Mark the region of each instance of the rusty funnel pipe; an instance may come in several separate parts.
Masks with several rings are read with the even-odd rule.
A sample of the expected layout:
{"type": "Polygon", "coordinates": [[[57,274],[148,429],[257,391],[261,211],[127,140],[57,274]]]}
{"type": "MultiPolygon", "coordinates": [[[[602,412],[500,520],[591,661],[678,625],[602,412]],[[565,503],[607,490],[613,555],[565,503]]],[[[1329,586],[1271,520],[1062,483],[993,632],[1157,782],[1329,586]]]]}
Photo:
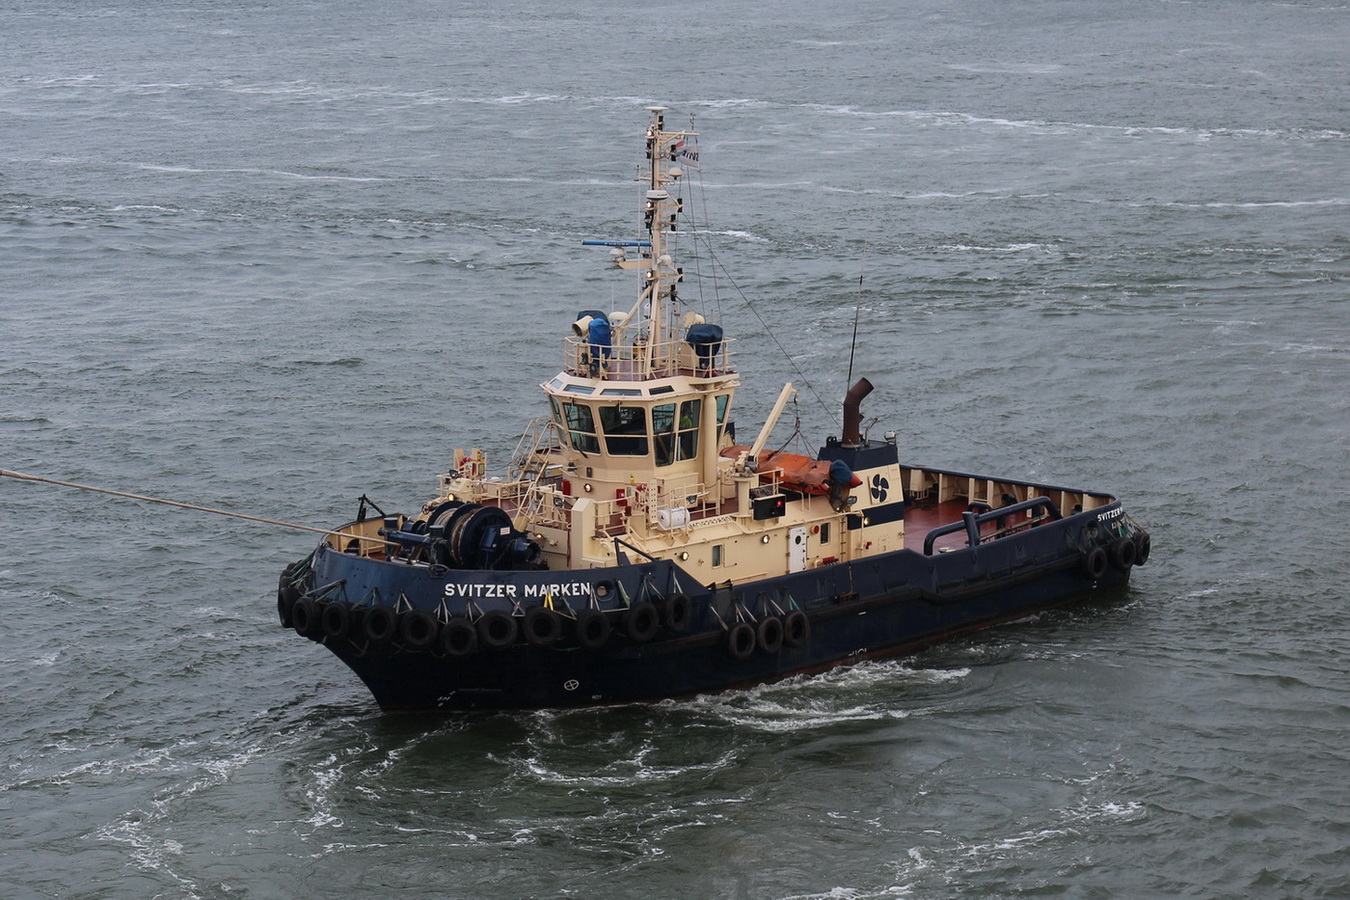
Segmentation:
{"type": "Polygon", "coordinates": [[[874,388],[871,382],[865,377],[858,380],[848,391],[844,400],[843,424],[841,442],[844,447],[859,447],[862,442],[860,431],[861,418],[860,407],[861,402],[874,388]]]}

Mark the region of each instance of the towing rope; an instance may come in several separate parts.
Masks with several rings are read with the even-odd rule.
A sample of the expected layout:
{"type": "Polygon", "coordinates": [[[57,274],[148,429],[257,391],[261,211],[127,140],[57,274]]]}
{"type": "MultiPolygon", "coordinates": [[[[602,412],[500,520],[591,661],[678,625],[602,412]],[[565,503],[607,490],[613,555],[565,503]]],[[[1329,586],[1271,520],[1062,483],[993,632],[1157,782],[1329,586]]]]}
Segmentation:
{"type": "MultiPolygon", "coordinates": [[[[237,518],[256,522],[329,535],[341,532],[291,523],[208,507],[70,482],[28,474],[0,468],[0,476],[26,481],[43,483],[93,492],[129,499],[165,505],[207,513],[237,518]]],[[[373,538],[361,538],[382,543],[388,542],[373,538]]]]}

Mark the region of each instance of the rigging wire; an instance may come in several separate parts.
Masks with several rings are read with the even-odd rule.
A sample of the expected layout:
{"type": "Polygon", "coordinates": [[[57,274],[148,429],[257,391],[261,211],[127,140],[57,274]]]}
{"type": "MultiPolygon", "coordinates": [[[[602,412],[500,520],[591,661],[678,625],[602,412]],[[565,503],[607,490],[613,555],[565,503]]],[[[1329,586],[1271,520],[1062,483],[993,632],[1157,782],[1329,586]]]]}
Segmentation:
{"type": "MultiPolygon", "coordinates": [[[[713,302],[716,308],[716,315],[719,320],[724,317],[718,271],[724,274],[731,287],[759,322],[764,330],[796,373],[798,382],[806,386],[829,418],[837,425],[842,425],[842,421],[836,408],[825,402],[811,381],[788,352],[736,281],[728,268],[722,263],[713,246],[705,183],[701,177],[702,171],[700,167],[696,171],[698,177],[688,178],[691,194],[690,212],[686,215],[693,223],[694,260],[700,259],[697,251],[700,244],[705,249],[710,264],[708,276],[712,284],[713,302]],[[698,203],[701,203],[703,227],[699,228],[698,203]]],[[[708,308],[706,300],[703,296],[702,271],[700,267],[698,279],[700,302],[704,309],[708,308]]],[[[694,133],[694,118],[691,114],[689,121],[689,130],[694,133]]],[[[852,360],[850,360],[850,380],[851,384],[852,360]]],[[[856,311],[854,337],[856,343],[856,311]]]]}
{"type": "Polygon", "coordinates": [[[796,395],[791,400],[794,418],[793,430],[774,453],[781,453],[791,444],[795,441],[798,445],[798,449],[802,450],[804,455],[811,455],[814,449],[810,447],[807,437],[803,431],[800,408],[796,395]]]}
{"type": "Polygon", "coordinates": [[[702,213],[703,227],[701,232],[695,227],[694,239],[696,245],[701,237],[707,245],[710,259],[710,276],[712,281],[713,299],[718,320],[723,320],[725,316],[721,287],[718,277],[718,267],[715,261],[711,259],[711,233],[712,225],[707,194],[707,187],[700,168],[693,184],[700,200],[702,213]]]}
{"type": "Polygon", "coordinates": [[[841,424],[839,413],[824,401],[812,382],[799,367],[795,358],[791,356],[745,293],[730,272],[723,264],[709,245],[709,255],[716,266],[722,269],[731,285],[748,308],[760,323],[766,333],[796,373],[800,382],[810,389],[817,402],[835,424],[841,424]]]}
{"type": "MultiPolygon", "coordinates": [[[[691,236],[694,247],[694,260],[701,260],[698,250],[700,244],[707,248],[711,257],[711,223],[708,211],[707,191],[701,167],[696,167],[692,175],[687,169],[685,173],[690,189],[690,210],[687,217],[692,227],[691,236]]],[[[718,322],[725,319],[716,263],[709,266],[708,277],[711,283],[713,314],[718,322]]],[[[709,309],[708,300],[703,297],[703,273],[701,267],[698,271],[698,286],[700,297],[700,303],[705,311],[709,309]]],[[[690,131],[694,132],[694,117],[690,116],[690,131]]]]}
{"type": "MultiPolygon", "coordinates": [[[[308,526],[192,504],[49,478],[0,468],[0,476],[26,481],[42,483],[71,488],[145,502],[153,503],[283,527],[327,535],[340,533],[339,531],[308,526]]],[[[366,540],[381,543],[390,542],[374,538],[362,538],[366,540]]]]}
{"type": "MultiPolygon", "coordinates": [[[[716,308],[715,316],[719,320],[724,317],[719,271],[724,274],[730,286],[759,322],[764,331],[797,375],[797,381],[808,389],[828,418],[838,426],[842,426],[842,420],[836,406],[826,403],[814,385],[784,346],[716,253],[712,242],[705,183],[700,166],[691,173],[687,168],[679,186],[689,185],[689,208],[681,210],[682,218],[691,224],[692,259],[695,269],[699,305],[705,312],[709,312],[709,300],[704,294],[704,273],[700,263],[703,258],[698,251],[701,246],[706,253],[709,267],[706,277],[711,282],[712,304],[716,308]]],[[[859,300],[855,305],[853,347],[856,348],[859,300]]],[[[853,352],[851,348],[848,382],[852,383],[853,352]]],[[[689,131],[696,135],[694,116],[689,116],[689,131]]],[[[862,276],[860,271],[859,282],[859,295],[861,294],[862,276]]]]}

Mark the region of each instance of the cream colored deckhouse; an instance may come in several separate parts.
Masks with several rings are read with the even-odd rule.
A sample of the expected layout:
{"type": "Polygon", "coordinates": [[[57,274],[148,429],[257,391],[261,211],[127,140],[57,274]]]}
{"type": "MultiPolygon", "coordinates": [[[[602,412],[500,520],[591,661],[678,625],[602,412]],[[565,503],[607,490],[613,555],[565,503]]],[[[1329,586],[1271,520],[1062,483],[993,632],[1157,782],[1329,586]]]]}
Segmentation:
{"type": "MultiPolygon", "coordinates": [[[[739,377],[733,363],[731,343],[695,313],[683,313],[678,291],[683,276],[671,253],[671,241],[683,204],[676,191],[682,178],[681,155],[697,135],[689,131],[665,131],[663,109],[654,107],[648,130],[645,211],[649,242],[610,242],[615,267],[638,273],[643,286],[631,310],[608,315],[609,342],[602,342],[596,327],[601,311],[580,317],[564,347],[564,370],[544,385],[552,416],[532,429],[517,451],[508,480],[487,479],[483,453],[456,451],[454,472],[440,477],[441,495],[426,506],[429,511],[452,499],[500,506],[511,513],[515,526],[536,539],[550,570],[613,566],[623,548],[656,558],[672,558],[701,582],[755,579],[903,547],[903,517],[882,528],[847,530],[847,515],[866,515],[876,500],[866,491],[843,495],[839,485],[825,485],[828,462],[816,466],[823,476],[811,485],[792,480],[796,474],[763,459],[765,443],[793,388],[788,384],[753,446],[734,447],[728,429],[739,377]]],[[[872,473],[898,489],[887,499],[897,499],[902,478],[898,465],[890,464],[872,473]]]]}

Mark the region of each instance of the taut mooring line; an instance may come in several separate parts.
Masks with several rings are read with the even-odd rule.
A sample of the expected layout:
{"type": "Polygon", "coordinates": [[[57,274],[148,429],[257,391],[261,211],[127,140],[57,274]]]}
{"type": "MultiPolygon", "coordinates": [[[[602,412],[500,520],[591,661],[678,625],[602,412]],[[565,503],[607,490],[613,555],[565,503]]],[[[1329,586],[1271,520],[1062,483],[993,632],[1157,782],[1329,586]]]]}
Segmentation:
{"type": "MultiPolygon", "coordinates": [[[[0,476],[67,487],[141,501],[165,505],[289,528],[329,535],[339,532],[202,506],[86,485],[18,472],[0,468],[0,476]]],[[[365,538],[362,540],[376,540],[382,543],[386,543],[378,539],[365,538]]]]}

